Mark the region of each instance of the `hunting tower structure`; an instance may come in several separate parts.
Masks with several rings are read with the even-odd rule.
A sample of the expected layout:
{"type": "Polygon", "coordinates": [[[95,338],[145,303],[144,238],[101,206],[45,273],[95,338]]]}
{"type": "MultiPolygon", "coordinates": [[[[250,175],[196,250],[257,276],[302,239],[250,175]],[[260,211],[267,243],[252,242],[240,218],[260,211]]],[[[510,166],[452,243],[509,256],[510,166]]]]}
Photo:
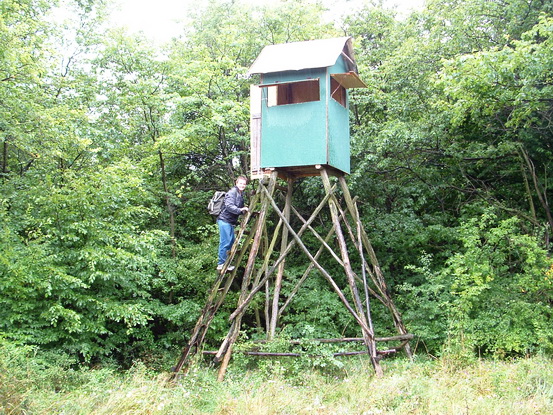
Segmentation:
{"type": "Polygon", "coordinates": [[[248,75],[260,75],[260,84],[251,86],[251,177],[258,180],[258,186],[249,203],[250,210],[243,219],[234,245],[209,294],[203,310],[174,370],[174,375],[190,365],[191,357],[199,352],[214,355],[214,362],[221,363],[218,379],[223,379],[239,334],[242,321],[255,297],[264,293],[264,311],[254,310],[256,322],[265,329],[266,338],[243,353],[260,356],[295,356],[299,353],[272,353],[260,351],[260,344],[276,336],[279,320],[307,278],[316,272],[326,280],[357,324],[360,337],[331,339],[310,339],[320,343],[343,342],[357,342],[365,345],[361,351],[335,353],[337,355],[368,354],[376,374],[381,374],[380,358],[403,349],[410,356],[409,340],[413,337],[406,329],[392,299],[376,256],[359,216],[356,199],[351,197],[345,178],[350,171],[349,89],[367,87],[359,78],[350,36],[266,46],[251,66],[248,75]],[[229,316],[229,331],[217,351],[203,351],[205,335],[236,277],[241,277],[241,285],[236,309],[229,316]],[[308,217],[293,206],[294,181],[307,176],[320,176],[325,195],[308,217]],[[371,315],[371,301],[377,299],[391,318],[386,330],[393,329],[398,333],[376,338],[371,315]],[[285,266],[287,254],[298,249],[307,259],[304,274],[288,273],[285,266]],[[325,264],[337,262],[340,272],[331,275],[325,264]],[[309,247],[302,238],[307,233],[311,234],[309,247]],[[386,349],[377,349],[377,342],[386,342],[386,349]],[[329,223],[318,216],[326,210],[329,223]],[[282,289],[285,279],[292,288],[282,289]],[[313,239],[320,243],[319,248],[313,247],[313,239]],[[231,272],[226,272],[231,264],[236,266],[231,272]],[[313,224],[317,218],[317,231],[313,224]]]}
{"type": "Polygon", "coordinates": [[[294,176],[319,175],[314,166],[324,166],[336,172],[350,173],[349,108],[348,89],[366,87],[357,74],[357,67],[354,59],[351,37],[336,38],[265,46],[247,74],[260,74],[261,84],[251,86],[251,178],[261,177],[265,168],[276,168],[287,171],[294,176]]]}

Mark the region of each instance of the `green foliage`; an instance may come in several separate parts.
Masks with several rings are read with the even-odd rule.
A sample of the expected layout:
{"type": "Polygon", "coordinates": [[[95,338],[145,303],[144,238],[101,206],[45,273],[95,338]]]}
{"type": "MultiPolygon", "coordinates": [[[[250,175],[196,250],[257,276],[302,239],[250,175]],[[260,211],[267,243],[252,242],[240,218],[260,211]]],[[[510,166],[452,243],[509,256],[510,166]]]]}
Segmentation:
{"type": "Polygon", "coordinates": [[[462,347],[470,353],[523,354],[550,346],[542,328],[550,313],[550,291],[542,282],[548,266],[547,251],[541,241],[545,222],[550,233],[551,215],[546,202],[550,168],[550,78],[549,27],[550,5],[540,2],[529,5],[524,1],[490,2],[474,1],[431,1],[425,10],[413,14],[397,27],[368,28],[356,24],[351,30],[363,41],[372,40],[374,60],[366,50],[361,50],[361,72],[366,71],[371,82],[369,88],[353,96],[352,162],[354,167],[349,181],[354,193],[360,196],[363,219],[388,280],[397,292],[396,298],[410,331],[418,334],[420,350],[437,353],[446,345],[464,343],[462,347]],[[467,249],[465,238],[467,227],[478,233],[514,232],[513,243],[508,243],[499,238],[485,250],[475,242],[475,249],[467,249]],[[540,286],[543,302],[520,291],[521,281],[527,278],[526,287],[540,286]],[[490,206],[496,217],[487,226],[479,229],[480,217],[490,206]],[[477,275],[494,275],[491,281],[479,282],[477,275]],[[386,28],[391,35],[383,39],[381,33],[386,28]]]}
{"type": "MultiPolygon", "coordinates": [[[[293,338],[298,339],[306,336],[308,330],[317,333],[314,337],[338,337],[342,334],[347,333],[354,336],[358,334],[356,327],[349,327],[351,320],[350,315],[326,280],[319,276],[317,272],[313,272],[295,296],[282,320],[285,333],[293,338]]],[[[296,282],[291,274],[284,282],[283,290],[284,294],[292,290],[296,282]]]]}
{"type": "MultiPolygon", "coordinates": [[[[76,18],[56,25],[49,13],[56,2],[3,0],[0,4],[0,329],[5,338],[52,351],[67,352],[91,362],[114,360],[129,366],[136,357],[153,360],[182,347],[213,282],[218,233],[204,206],[213,189],[228,189],[236,175],[249,172],[249,85],[257,81],[243,76],[264,45],[268,44],[352,34],[360,74],[370,87],[351,92],[352,126],[352,172],[348,180],[388,283],[410,330],[419,336],[418,349],[434,354],[510,356],[552,351],[550,239],[553,217],[547,201],[552,168],[552,5],[545,1],[434,0],[402,21],[376,1],[355,10],[346,7],[342,21],[331,22],[321,3],[297,0],[259,6],[235,1],[211,1],[195,8],[181,38],[159,48],[140,35],[102,26],[105,2],[85,1],[61,2],[76,18]]],[[[349,315],[326,282],[314,271],[283,316],[283,336],[292,338],[357,335],[349,315]]],[[[268,361],[263,369],[267,374],[296,373],[335,364],[326,354],[318,364],[301,359],[292,364],[268,361]]],[[[316,177],[298,181],[294,196],[301,211],[320,201],[322,189],[316,177]]],[[[283,293],[288,293],[305,268],[305,258],[300,251],[289,255],[283,293]]],[[[216,345],[228,329],[227,312],[232,305],[224,304],[205,340],[216,345]]],[[[374,305],[375,327],[390,329],[386,309],[374,305]]],[[[252,313],[245,315],[246,335],[259,336],[252,313]]],[[[336,265],[328,266],[341,284],[345,278],[336,265]]],[[[304,242],[311,248],[319,243],[307,235],[304,242]]],[[[227,303],[236,304],[234,286],[227,303]]],[[[22,346],[21,356],[36,351],[22,346]]],[[[390,406],[399,407],[406,401],[399,398],[390,406]]],[[[312,353],[311,342],[300,347],[312,353]]],[[[269,347],[285,349],[278,342],[269,347]]]]}
{"type": "Polygon", "coordinates": [[[163,244],[167,237],[158,231],[145,231],[139,226],[155,214],[155,210],[144,205],[149,198],[135,167],[127,163],[76,177],[70,172],[55,180],[47,180],[38,186],[19,191],[8,199],[3,200],[3,218],[2,243],[4,255],[0,264],[3,277],[0,289],[2,293],[2,329],[9,337],[32,343],[53,346],[82,355],[86,359],[113,352],[128,343],[130,339],[145,338],[150,335],[142,329],[152,317],[152,299],[150,291],[150,278],[158,258],[163,255],[163,244]]]}
{"type": "Polygon", "coordinates": [[[495,214],[486,211],[480,218],[471,218],[458,229],[459,239],[463,247],[448,259],[444,268],[435,270],[429,255],[422,257],[421,267],[409,267],[423,278],[420,284],[405,283],[402,288],[406,293],[408,311],[405,315],[429,350],[434,351],[441,344],[445,344],[461,353],[477,351],[479,355],[509,356],[530,354],[540,350],[551,350],[553,334],[548,328],[553,300],[553,288],[551,278],[551,260],[535,238],[521,233],[518,220],[514,218],[499,220],[495,214]]]}
{"type": "Polygon", "coordinates": [[[418,339],[414,346],[418,350],[431,354],[435,354],[447,340],[448,326],[447,316],[448,312],[447,304],[451,297],[446,286],[440,279],[436,277],[432,262],[432,256],[426,253],[421,256],[419,266],[409,265],[405,268],[417,276],[413,280],[399,285],[398,290],[400,294],[400,306],[406,323],[412,332],[417,334],[418,339]]]}
{"type": "MultiPolygon", "coordinates": [[[[52,397],[59,393],[67,393],[91,381],[91,372],[86,368],[77,366],[74,357],[56,352],[43,352],[37,347],[26,346],[0,338],[0,412],[8,414],[18,414],[28,412],[33,402],[32,396],[38,391],[49,391],[52,397]]],[[[100,384],[114,374],[113,370],[106,368],[94,370],[93,382],[100,384]]]]}
{"type": "Polygon", "coordinates": [[[460,238],[464,247],[463,252],[451,257],[442,273],[442,278],[449,282],[449,287],[453,297],[450,309],[450,325],[454,332],[463,336],[468,348],[478,348],[481,353],[492,353],[496,355],[534,353],[537,349],[550,350],[552,345],[553,333],[546,328],[551,317],[551,306],[553,302],[553,292],[550,278],[547,273],[552,264],[544,250],[540,247],[535,238],[520,233],[516,218],[497,221],[497,216],[486,213],[478,220],[474,218],[460,228],[460,238]]]}

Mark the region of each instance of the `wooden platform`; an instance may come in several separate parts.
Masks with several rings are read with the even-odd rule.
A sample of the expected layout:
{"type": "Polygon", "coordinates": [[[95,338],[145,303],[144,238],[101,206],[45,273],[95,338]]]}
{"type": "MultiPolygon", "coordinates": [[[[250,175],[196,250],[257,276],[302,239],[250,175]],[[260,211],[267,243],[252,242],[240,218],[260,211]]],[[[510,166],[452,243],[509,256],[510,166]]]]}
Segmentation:
{"type": "Polygon", "coordinates": [[[273,171],[277,171],[280,179],[286,180],[291,179],[293,180],[306,177],[320,176],[321,169],[325,169],[329,176],[339,177],[344,175],[344,172],[327,165],[308,165],[304,166],[299,166],[276,168],[268,168],[260,170],[256,172],[252,172],[252,177],[259,179],[263,177],[270,177],[273,171]]]}

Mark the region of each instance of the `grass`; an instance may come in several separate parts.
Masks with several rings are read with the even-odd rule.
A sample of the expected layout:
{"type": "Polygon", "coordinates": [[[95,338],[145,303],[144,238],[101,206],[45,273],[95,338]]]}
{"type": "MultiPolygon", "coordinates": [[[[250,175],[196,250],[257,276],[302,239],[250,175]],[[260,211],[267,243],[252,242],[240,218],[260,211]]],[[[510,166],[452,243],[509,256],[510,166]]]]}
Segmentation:
{"type": "MultiPolygon", "coordinates": [[[[139,363],[124,373],[109,368],[72,370],[61,362],[50,365],[28,355],[28,351],[12,349],[0,351],[0,414],[11,414],[238,414],[268,415],[273,414],[544,414],[553,413],[553,381],[552,360],[543,356],[511,361],[476,360],[469,363],[446,359],[437,360],[419,359],[412,361],[401,359],[383,361],[384,376],[376,378],[367,360],[357,358],[346,360],[343,368],[326,371],[302,370],[284,374],[280,371],[261,369],[248,370],[237,362],[234,368],[232,364],[224,382],[216,382],[216,369],[198,366],[193,367],[188,374],[172,384],[166,384],[167,373],[156,373],[139,363]]],[[[270,367],[285,367],[290,363],[284,362],[270,367]]]]}

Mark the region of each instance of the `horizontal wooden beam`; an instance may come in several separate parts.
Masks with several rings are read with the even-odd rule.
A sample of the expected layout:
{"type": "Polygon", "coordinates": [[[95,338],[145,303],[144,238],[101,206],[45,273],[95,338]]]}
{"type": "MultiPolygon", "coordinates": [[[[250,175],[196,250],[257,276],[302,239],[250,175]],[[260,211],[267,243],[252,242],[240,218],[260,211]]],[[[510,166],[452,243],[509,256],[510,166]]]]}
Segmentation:
{"type": "MultiPolygon", "coordinates": [[[[308,342],[329,343],[352,342],[362,342],[365,340],[361,337],[345,337],[347,338],[314,339],[294,340],[290,340],[290,344],[300,344],[308,342]]],[[[412,334],[405,334],[401,335],[386,337],[378,337],[374,340],[378,342],[395,341],[399,341],[412,340],[415,336],[412,334]]],[[[266,340],[259,340],[251,343],[258,343],[263,344],[269,342],[266,340]]]]}
{"type": "MultiPolygon", "coordinates": [[[[309,354],[304,353],[284,352],[269,352],[247,351],[236,351],[235,349],[234,353],[239,353],[250,356],[267,357],[299,357],[303,356],[310,357],[320,357],[325,355],[309,354]]],[[[364,355],[369,354],[368,349],[363,351],[339,352],[333,353],[333,357],[347,356],[364,355]]],[[[389,350],[376,351],[377,355],[386,355],[398,352],[396,349],[387,349],[389,350]]],[[[202,353],[205,355],[216,355],[218,351],[203,351],[202,353]]]]}

